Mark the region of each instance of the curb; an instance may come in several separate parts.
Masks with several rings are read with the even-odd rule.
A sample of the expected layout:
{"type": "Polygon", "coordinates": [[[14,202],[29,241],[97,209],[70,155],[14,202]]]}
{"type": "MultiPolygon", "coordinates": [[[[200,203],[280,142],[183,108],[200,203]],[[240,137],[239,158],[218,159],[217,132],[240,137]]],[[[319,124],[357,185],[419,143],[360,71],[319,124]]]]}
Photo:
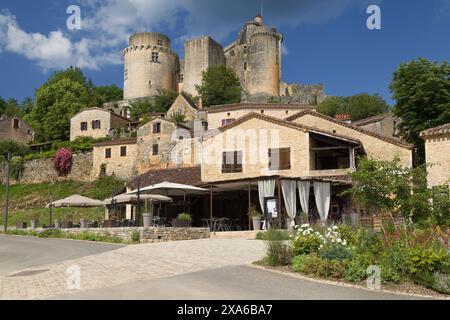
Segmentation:
{"type": "Polygon", "coordinates": [[[21,238],[35,239],[46,240],[60,240],[76,242],[92,243],[96,244],[113,245],[120,247],[125,247],[131,245],[135,245],[133,244],[125,244],[106,242],[95,241],[81,240],[72,239],[60,238],[42,238],[31,236],[14,235],[4,234],[0,233],[0,236],[14,237],[21,238]]]}
{"type": "Polygon", "coordinates": [[[373,292],[389,294],[408,296],[415,297],[431,299],[436,300],[450,300],[450,297],[442,297],[429,295],[425,295],[412,293],[407,293],[399,291],[387,290],[386,289],[376,290],[369,289],[362,286],[347,283],[315,278],[308,277],[304,275],[290,272],[285,272],[277,270],[270,269],[265,267],[252,264],[250,267],[257,269],[266,271],[290,277],[304,280],[317,283],[337,286],[363,290],[369,292],[373,292]]]}

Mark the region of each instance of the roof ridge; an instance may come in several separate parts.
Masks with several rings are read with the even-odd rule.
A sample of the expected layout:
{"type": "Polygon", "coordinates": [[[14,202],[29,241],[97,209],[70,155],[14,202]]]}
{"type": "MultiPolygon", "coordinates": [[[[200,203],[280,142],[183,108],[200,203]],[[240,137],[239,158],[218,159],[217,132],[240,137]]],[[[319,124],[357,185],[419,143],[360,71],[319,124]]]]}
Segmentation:
{"type": "Polygon", "coordinates": [[[407,143],[401,141],[390,137],[384,136],[356,126],[333,118],[318,112],[309,110],[304,110],[285,119],[287,121],[292,121],[301,117],[306,114],[308,114],[319,117],[343,126],[360,132],[364,134],[369,135],[380,140],[397,145],[401,147],[404,147],[408,149],[414,149],[414,145],[407,143]]]}

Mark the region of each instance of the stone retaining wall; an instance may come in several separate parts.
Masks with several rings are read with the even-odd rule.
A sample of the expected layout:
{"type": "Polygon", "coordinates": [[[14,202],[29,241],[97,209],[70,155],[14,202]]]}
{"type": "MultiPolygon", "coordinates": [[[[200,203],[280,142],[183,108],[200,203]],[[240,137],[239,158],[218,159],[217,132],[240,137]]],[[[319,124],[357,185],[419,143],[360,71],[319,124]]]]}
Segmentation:
{"type": "Polygon", "coordinates": [[[81,229],[60,229],[64,232],[71,233],[77,233],[86,232],[98,234],[107,234],[117,236],[126,241],[131,241],[132,235],[134,231],[138,231],[140,234],[141,243],[151,243],[173,241],[205,239],[210,238],[210,230],[207,228],[103,228],[81,229]]]}

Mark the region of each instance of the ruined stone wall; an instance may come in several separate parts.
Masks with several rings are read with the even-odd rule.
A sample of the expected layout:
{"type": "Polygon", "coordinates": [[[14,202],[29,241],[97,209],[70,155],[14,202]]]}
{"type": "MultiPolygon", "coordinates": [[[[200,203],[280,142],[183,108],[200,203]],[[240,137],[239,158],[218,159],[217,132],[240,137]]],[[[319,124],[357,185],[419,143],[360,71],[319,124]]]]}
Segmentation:
{"type": "Polygon", "coordinates": [[[158,94],[158,90],[178,90],[178,85],[179,59],[177,54],[170,49],[170,39],[164,35],[157,33],[141,33],[133,35],[130,39],[130,46],[124,50],[124,99],[132,99],[136,98],[154,96],[158,94]],[[152,61],[152,53],[158,53],[158,62],[152,61]]]}
{"type": "Polygon", "coordinates": [[[31,142],[34,138],[34,131],[32,127],[27,123],[18,117],[2,116],[0,118],[0,141],[9,140],[13,140],[19,143],[26,144],[31,142]],[[14,119],[18,119],[18,128],[14,128],[14,119]]]}
{"type": "Polygon", "coordinates": [[[24,164],[24,168],[20,183],[27,184],[31,184],[69,180],[86,181],[93,181],[91,173],[93,166],[93,154],[91,153],[73,155],[73,164],[72,169],[69,175],[61,178],[53,167],[52,159],[42,159],[29,161],[24,164]]]}
{"type": "Polygon", "coordinates": [[[197,39],[188,41],[185,42],[184,76],[183,90],[188,93],[197,97],[198,93],[194,86],[200,84],[202,79],[202,72],[206,70],[208,67],[218,65],[225,65],[226,63],[223,49],[221,45],[208,36],[197,39]]]}

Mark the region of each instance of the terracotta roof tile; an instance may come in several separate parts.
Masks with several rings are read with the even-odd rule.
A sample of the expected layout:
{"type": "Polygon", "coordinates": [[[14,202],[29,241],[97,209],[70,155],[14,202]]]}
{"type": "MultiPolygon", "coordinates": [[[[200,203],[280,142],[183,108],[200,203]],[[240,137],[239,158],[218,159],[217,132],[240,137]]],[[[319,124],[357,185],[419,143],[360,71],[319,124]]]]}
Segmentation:
{"type": "Polygon", "coordinates": [[[136,144],[137,142],[137,138],[130,138],[128,139],[122,139],[106,141],[93,144],[94,147],[110,146],[119,145],[125,145],[136,144]]]}
{"type": "Polygon", "coordinates": [[[425,130],[420,133],[421,138],[422,137],[431,136],[437,135],[448,134],[450,133],[450,123],[446,123],[446,124],[425,130]]]}
{"type": "MultiPolygon", "coordinates": [[[[140,182],[141,187],[149,186],[167,181],[174,183],[186,184],[189,185],[198,186],[202,184],[201,177],[201,169],[199,165],[195,167],[175,168],[165,169],[161,169],[151,170],[139,176],[140,182]]],[[[137,179],[139,178],[134,178],[127,183],[127,186],[133,189],[137,189],[137,179]]]]}
{"type": "Polygon", "coordinates": [[[309,105],[299,104],[286,104],[264,103],[239,103],[235,104],[230,104],[210,106],[211,107],[203,109],[209,113],[214,113],[226,111],[246,109],[262,109],[260,108],[266,109],[270,108],[281,109],[286,109],[290,110],[295,109],[307,109],[314,110],[317,108],[309,105]]]}
{"type": "Polygon", "coordinates": [[[377,115],[369,117],[355,121],[352,124],[355,126],[361,126],[376,122],[380,121],[390,116],[394,116],[393,115],[392,113],[385,113],[383,114],[377,115]]]}

